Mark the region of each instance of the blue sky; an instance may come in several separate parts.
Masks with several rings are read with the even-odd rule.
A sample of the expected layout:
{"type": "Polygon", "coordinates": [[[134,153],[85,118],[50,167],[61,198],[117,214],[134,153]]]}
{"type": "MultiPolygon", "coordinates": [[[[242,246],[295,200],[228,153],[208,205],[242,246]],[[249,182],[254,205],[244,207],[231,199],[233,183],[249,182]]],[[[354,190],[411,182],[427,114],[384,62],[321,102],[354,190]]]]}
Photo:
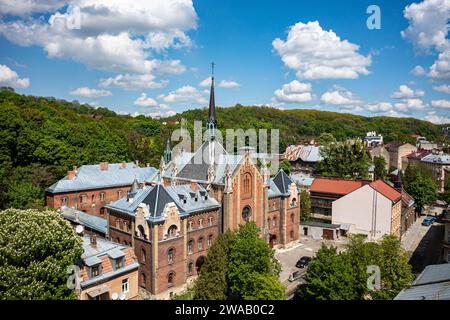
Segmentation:
{"type": "Polygon", "coordinates": [[[439,123],[450,123],[450,47],[448,39],[448,22],[450,15],[450,0],[396,1],[262,1],[154,0],[150,1],[88,0],[65,0],[17,1],[0,0],[0,85],[11,85],[20,93],[55,97],[105,106],[117,112],[134,114],[169,115],[189,108],[206,106],[211,61],[216,62],[216,103],[221,106],[230,106],[239,103],[246,105],[269,105],[281,109],[310,108],[367,115],[411,116],[439,123]],[[375,3],[381,10],[381,29],[368,29],[366,8],[375,3]],[[73,28],[76,17],[80,17],[78,27],[73,28]]]}

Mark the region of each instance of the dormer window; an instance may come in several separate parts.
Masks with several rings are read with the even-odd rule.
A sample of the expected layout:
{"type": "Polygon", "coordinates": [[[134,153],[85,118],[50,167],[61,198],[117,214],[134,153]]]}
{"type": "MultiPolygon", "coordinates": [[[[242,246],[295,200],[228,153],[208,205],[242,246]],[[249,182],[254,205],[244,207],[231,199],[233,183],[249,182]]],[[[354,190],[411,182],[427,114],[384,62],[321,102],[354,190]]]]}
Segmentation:
{"type": "Polygon", "coordinates": [[[98,265],[94,265],[90,267],[89,273],[89,277],[92,278],[99,276],[101,273],[101,264],[96,264],[98,265]]]}
{"type": "Polygon", "coordinates": [[[173,226],[169,227],[168,232],[168,237],[171,238],[176,237],[177,235],[177,226],[175,225],[171,225],[173,226]]]}
{"type": "Polygon", "coordinates": [[[120,269],[124,267],[124,257],[122,257],[120,258],[114,259],[114,270],[116,270],[120,269]]]}

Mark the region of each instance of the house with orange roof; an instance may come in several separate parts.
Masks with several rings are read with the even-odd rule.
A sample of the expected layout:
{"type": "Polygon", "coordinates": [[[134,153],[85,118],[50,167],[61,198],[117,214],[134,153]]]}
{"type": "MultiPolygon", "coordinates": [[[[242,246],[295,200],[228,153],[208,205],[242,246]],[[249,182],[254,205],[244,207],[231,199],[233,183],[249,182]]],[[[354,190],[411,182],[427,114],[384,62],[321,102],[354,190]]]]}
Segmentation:
{"type": "Polygon", "coordinates": [[[344,228],[346,233],[353,233],[366,234],[369,240],[377,240],[385,235],[390,234],[400,238],[401,234],[402,206],[402,194],[382,180],[377,180],[361,186],[343,196],[332,203],[332,224],[344,226],[346,227],[341,229],[341,233],[344,228]]]}
{"type": "Polygon", "coordinates": [[[84,252],[81,257],[79,280],[77,291],[79,300],[134,300],[138,299],[138,275],[139,263],[134,253],[133,248],[123,245],[101,238],[97,238],[95,234],[82,236],[84,252]]]}

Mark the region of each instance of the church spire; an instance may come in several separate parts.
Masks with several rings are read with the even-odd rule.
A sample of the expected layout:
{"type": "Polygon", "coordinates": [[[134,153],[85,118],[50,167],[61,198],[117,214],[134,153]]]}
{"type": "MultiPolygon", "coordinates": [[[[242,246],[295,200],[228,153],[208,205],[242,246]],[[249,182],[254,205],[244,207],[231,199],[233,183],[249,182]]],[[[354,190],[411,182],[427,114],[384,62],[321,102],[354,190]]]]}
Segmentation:
{"type": "Polygon", "coordinates": [[[207,125],[207,129],[210,130],[210,135],[211,139],[214,139],[216,126],[217,126],[216,119],[215,105],[214,84],[214,67],[215,65],[213,61],[212,64],[212,69],[211,82],[210,95],[209,108],[207,125]]]}

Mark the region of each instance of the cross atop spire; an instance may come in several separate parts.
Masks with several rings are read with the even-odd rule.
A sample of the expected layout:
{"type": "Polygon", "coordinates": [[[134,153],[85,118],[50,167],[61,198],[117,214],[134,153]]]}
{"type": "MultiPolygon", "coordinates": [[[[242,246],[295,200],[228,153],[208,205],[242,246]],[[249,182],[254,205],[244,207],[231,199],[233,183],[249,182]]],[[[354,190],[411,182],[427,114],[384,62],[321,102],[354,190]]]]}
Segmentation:
{"type": "Polygon", "coordinates": [[[214,132],[216,128],[217,123],[216,122],[215,105],[214,84],[214,69],[215,63],[213,62],[212,61],[211,68],[212,66],[211,81],[210,96],[208,117],[207,126],[207,127],[211,132],[211,137],[214,137],[215,133],[214,132]]]}

